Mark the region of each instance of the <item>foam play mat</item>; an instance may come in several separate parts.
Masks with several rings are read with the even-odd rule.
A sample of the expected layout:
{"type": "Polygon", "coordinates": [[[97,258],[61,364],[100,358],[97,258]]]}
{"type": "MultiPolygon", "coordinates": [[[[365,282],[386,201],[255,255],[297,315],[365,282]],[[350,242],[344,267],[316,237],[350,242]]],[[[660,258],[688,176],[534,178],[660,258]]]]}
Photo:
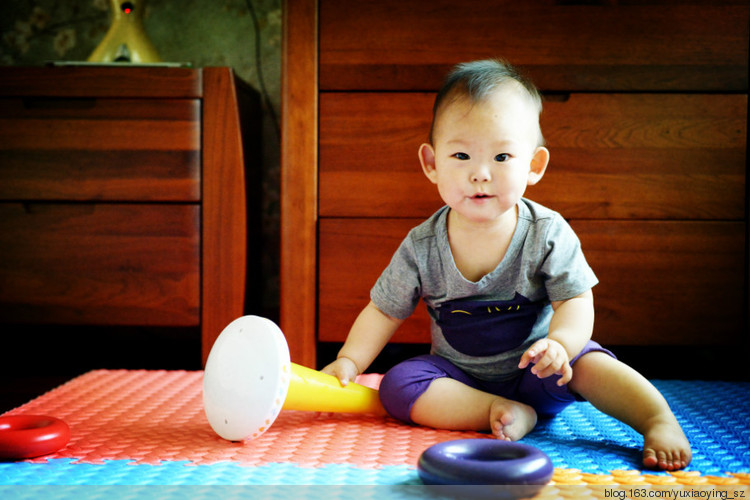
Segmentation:
{"type": "MultiPolygon", "coordinates": [[[[493,439],[482,433],[443,431],[407,425],[388,417],[284,410],[268,430],[253,441],[229,442],[216,435],[207,422],[202,405],[202,372],[101,370],[89,372],[8,413],[12,415],[50,415],[66,421],[72,433],[68,445],[45,457],[0,463],[0,498],[33,498],[50,493],[45,489],[54,484],[56,497],[82,498],[82,485],[99,485],[95,495],[111,498],[105,488],[120,485],[155,486],[147,491],[156,496],[182,498],[218,494],[201,486],[245,486],[271,497],[383,497],[422,498],[418,488],[424,488],[415,468],[422,451],[439,442],[468,438],[493,439]],[[189,494],[180,489],[192,485],[189,494]],[[292,493],[285,489],[297,485],[292,493]]],[[[537,498],[669,497],[661,491],[683,492],[682,498],[750,498],[750,382],[663,381],[655,380],[655,384],[667,398],[693,446],[693,461],[686,471],[666,473],[643,470],[640,463],[642,438],[627,426],[595,410],[589,403],[575,403],[551,420],[542,421],[522,442],[539,448],[550,457],[556,470],[550,484],[535,494],[537,498]],[[573,495],[564,488],[577,488],[573,495]]],[[[144,491],[120,488],[114,494],[142,498],[144,491]]],[[[360,378],[364,385],[377,385],[378,377],[360,378]]]]}

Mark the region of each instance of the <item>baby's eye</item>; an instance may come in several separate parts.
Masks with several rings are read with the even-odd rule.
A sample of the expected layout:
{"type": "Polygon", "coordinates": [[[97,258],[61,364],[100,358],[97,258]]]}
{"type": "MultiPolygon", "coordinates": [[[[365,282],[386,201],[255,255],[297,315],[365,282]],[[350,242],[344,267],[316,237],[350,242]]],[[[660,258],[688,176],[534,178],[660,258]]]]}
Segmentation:
{"type": "Polygon", "coordinates": [[[458,152],[452,155],[452,156],[457,159],[460,160],[469,160],[470,158],[471,157],[467,154],[462,152],[458,152]]]}
{"type": "Polygon", "coordinates": [[[494,159],[498,162],[505,162],[509,160],[510,159],[510,155],[506,153],[502,153],[497,155],[496,155],[494,159]]]}

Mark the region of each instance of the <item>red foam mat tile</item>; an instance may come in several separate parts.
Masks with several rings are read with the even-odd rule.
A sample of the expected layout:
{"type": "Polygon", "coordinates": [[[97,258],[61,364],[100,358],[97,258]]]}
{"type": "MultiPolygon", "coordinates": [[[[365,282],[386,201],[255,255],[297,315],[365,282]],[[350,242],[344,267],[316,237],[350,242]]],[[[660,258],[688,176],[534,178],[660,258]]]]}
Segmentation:
{"type": "MultiPolygon", "coordinates": [[[[162,461],[186,461],[196,465],[208,465],[220,462],[230,462],[251,466],[275,463],[292,463],[305,467],[317,467],[329,464],[348,464],[362,468],[375,468],[392,465],[415,465],[420,454],[431,445],[447,440],[487,436],[480,433],[445,431],[406,425],[390,418],[344,414],[289,411],[283,411],[269,430],[257,439],[234,444],[218,437],[209,426],[202,407],[202,372],[127,370],[97,370],[85,374],[14,410],[8,414],[45,414],[63,419],[71,427],[71,439],[68,446],[54,454],[31,461],[42,462],[50,458],[72,458],[83,463],[101,463],[105,460],[130,460],[138,464],[158,464],[162,461]]],[[[364,379],[362,383],[376,386],[378,379],[364,379]]]]}

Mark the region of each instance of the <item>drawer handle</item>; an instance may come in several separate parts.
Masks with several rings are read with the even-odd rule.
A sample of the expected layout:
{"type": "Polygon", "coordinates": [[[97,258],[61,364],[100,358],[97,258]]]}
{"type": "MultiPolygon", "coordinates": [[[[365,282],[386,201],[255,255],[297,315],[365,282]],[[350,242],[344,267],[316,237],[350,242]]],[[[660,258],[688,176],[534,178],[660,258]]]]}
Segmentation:
{"type": "Polygon", "coordinates": [[[571,96],[570,92],[543,92],[544,101],[551,102],[568,102],[571,96]]]}

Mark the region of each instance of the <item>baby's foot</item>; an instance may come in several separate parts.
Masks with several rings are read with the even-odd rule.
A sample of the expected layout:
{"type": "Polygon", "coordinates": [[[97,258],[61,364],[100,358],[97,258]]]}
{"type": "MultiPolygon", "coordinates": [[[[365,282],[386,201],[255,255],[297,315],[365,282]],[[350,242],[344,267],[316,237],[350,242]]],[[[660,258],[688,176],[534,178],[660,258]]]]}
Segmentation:
{"type": "Polygon", "coordinates": [[[499,439],[510,441],[516,441],[520,439],[533,429],[537,421],[537,415],[534,409],[527,405],[498,397],[493,403],[490,410],[490,421],[492,433],[499,439]]]}
{"type": "Polygon", "coordinates": [[[690,463],[692,456],[690,445],[684,433],[678,423],[672,418],[656,419],[647,429],[644,435],[643,463],[645,467],[667,470],[676,470],[685,468],[690,463]]]}

